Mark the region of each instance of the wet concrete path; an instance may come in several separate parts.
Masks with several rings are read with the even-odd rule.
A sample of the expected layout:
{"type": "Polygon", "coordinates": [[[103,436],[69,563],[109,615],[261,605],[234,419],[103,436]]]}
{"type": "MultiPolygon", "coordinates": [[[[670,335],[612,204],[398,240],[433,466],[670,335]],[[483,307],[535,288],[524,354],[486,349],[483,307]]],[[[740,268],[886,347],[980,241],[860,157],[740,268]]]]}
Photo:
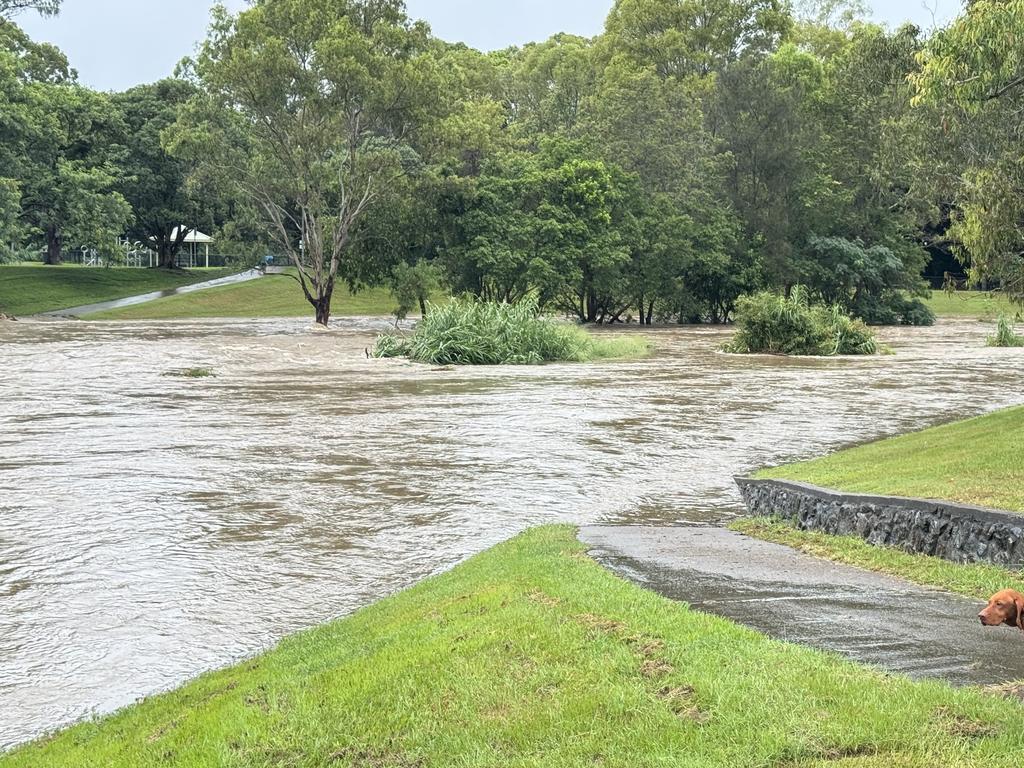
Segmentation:
{"type": "Polygon", "coordinates": [[[722,616],[783,640],[835,652],[857,661],[918,678],[940,678],[955,684],[986,685],[1024,679],[1024,633],[1008,627],[983,628],[976,617],[983,603],[886,576],[816,558],[787,547],[750,538],[722,528],[700,525],[680,527],[631,527],[593,526],[581,528],[580,539],[591,547],[596,559],[614,572],[662,595],[690,604],[695,609],[722,616]]]}
{"type": "Polygon", "coordinates": [[[186,294],[218,287],[252,281],[264,277],[266,273],[257,269],[251,269],[243,272],[216,279],[183,286],[177,288],[153,292],[102,302],[43,313],[47,317],[81,317],[93,314],[145,303],[159,299],[177,295],[186,294]]]}

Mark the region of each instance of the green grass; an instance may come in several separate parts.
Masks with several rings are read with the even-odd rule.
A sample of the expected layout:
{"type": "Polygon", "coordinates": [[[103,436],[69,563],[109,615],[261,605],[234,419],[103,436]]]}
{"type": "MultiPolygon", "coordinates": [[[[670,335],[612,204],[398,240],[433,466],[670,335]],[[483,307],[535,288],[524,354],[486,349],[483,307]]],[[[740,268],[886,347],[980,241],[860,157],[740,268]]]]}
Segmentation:
{"type": "Polygon", "coordinates": [[[1024,572],[994,565],[953,563],[936,557],[905,552],[898,549],[874,546],[855,536],[834,536],[817,532],[801,531],[784,522],[762,518],[745,518],[730,524],[731,529],[750,536],[788,546],[812,555],[878,572],[897,576],[922,585],[934,587],[984,600],[999,590],[1009,588],[1024,592],[1024,572]]]}
{"type": "Polygon", "coordinates": [[[821,459],[770,469],[757,473],[756,477],[792,480],[851,492],[942,499],[1024,513],[1024,406],[999,412],[849,449],[821,459]]]}
{"type": "Polygon", "coordinates": [[[167,290],[232,274],[233,269],[173,271],[154,269],[102,268],[87,268],[79,266],[67,266],[45,267],[41,265],[0,266],[0,312],[17,316],[24,316],[80,306],[162,290],[167,290]]]}
{"type": "Polygon", "coordinates": [[[588,766],[702,768],[829,766],[867,767],[1016,766],[1024,744],[1024,711],[1019,703],[970,690],[885,675],[826,654],[772,640],[720,618],[698,613],[616,578],[591,561],[569,527],[551,527],[533,530],[442,575],[339,621],[285,640],[278,648],[242,665],[207,675],[177,691],[150,699],[103,721],[87,723],[0,758],[1,768],[146,768],[153,766],[249,768],[468,768],[588,766]]]}
{"type": "Polygon", "coordinates": [[[376,357],[407,357],[415,361],[443,365],[528,365],[559,361],[582,362],[604,359],[642,356],[650,351],[650,343],[639,337],[595,336],[580,328],[556,322],[541,315],[535,301],[526,300],[515,304],[485,302],[470,298],[457,298],[443,305],[433,305],[411,335],[385,334],[378,338],[374,351],[376,357]]]}
{"type": "Polygon", "coordinates": [[[988,321],[994,321],[1001,315],[1015,316],[1022,309],[1014,305],[1002,294],[977,291],[959,291],[952,293],[944,291],[933,291],[932,296],[926,303],[938,317],[970,318],[988,321]]]}
{"type": "MultiPolygon", "coordinates": [[[[297,282],[287,275],[269,275],[257,280],[168,298],[89,316],[88,320],[124,320],[147,319],[289,317],[312,317],[313,311],[297,282]]],[[[338,285],[333,298],[332,308],[336,316],[387,316],[396,308],[397,304],[386,288],[369,289],[353,295],[342,285],[338,285]]]]}

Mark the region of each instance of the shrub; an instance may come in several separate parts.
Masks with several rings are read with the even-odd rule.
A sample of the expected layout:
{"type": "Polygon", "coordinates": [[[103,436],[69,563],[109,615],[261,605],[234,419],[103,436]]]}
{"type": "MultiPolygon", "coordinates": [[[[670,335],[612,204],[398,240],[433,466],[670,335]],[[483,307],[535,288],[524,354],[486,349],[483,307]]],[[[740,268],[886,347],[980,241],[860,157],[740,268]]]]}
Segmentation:
{"type": "Polygon", "coordinates": [[[826,307],[810,305],[805,290],[797,286],[788,298],[768,291],[742,298],[737,305],[738,330],[734,338],[725,348],[728,352],[745,354],[754,353],[825,356],[836,355],[877,354],[880,350],[873,334],[862,320],[850,318],[839,306],[826,307]]]}
{"type": "Polygon", "coordinates": [[[634,338],[595,338],[580,328],[556,323],[540,316],[536,301],[524,301],[517,304],[497,304],[463,297],[441,306],[433,306],[409,338],[385,335],[378,338],[374,351],[376,357],[406,356],[413,360],[443,365],[537,364],[554,361],[580,362],[602,358],[636,356],[649,350],[646,341],[634,338]]]}
{"type": "Polygon", "coordinates": [[[851,311],[870,325],[932,326],[936,320],[936,314],[919,298],[910,298],[898,291],[889,292],[878,298],[871,297],[854,304],[851,311]]]}
{"type": "Polygon", "coordinates": [[[998,321],[996,334],[988,338],[987,342],[988,346],[997,347],[1024,347],[1024,336],[1018,335],[1015,331],[1013,324],[1007,316],[1001,315],[998,321]]]}

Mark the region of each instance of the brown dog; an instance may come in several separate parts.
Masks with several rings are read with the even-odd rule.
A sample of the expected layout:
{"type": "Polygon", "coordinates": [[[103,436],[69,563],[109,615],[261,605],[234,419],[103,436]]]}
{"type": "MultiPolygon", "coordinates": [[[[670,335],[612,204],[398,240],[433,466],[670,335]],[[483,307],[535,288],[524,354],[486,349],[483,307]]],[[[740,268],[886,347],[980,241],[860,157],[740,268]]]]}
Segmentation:
{"type": "Polygon", "coordinates": [[[993,595],[986,608],[979,613],[979,618],[983,626],[997,626],[1003,624],[1016,627],[1024,631],[1024,595],[1014,590],[1003,590],[993,595]]]}

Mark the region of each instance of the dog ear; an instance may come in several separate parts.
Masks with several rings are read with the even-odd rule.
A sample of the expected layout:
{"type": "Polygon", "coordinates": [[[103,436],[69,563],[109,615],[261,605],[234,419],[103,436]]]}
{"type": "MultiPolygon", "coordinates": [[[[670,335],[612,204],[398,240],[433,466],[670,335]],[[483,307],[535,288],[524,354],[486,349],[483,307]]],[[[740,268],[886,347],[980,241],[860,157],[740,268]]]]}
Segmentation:
{"type": "Polygon", "coordinates": [[[1018,594],[1014,597],[1014,601],[1016,609],[1016,626],[1024,632],[1024,595],[1018,594]]]}

